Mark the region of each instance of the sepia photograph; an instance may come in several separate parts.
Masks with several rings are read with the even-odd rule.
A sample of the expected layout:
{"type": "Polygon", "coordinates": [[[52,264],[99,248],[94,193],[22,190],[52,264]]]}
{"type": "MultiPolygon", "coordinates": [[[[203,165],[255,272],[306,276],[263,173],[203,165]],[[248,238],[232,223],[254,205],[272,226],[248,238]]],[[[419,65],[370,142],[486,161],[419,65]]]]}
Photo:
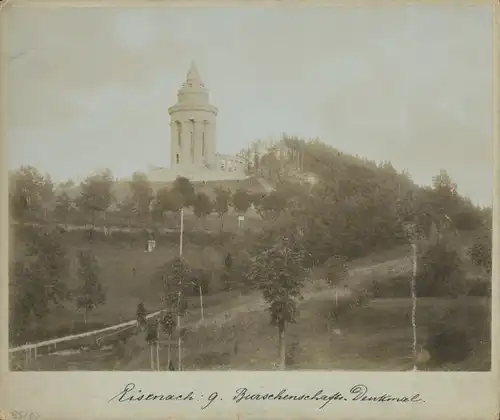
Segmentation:
{"type": "Polygon", "coordinates": [[[461,7],[410,3],[381,7],[98,7],[8,7],[8,35],[1,43],[7,89],[3,121],[8,154],[8,356],[10,371],[216,371],[268,371],[489,372],[492,367],[492,248],[494,124],[493,31],[492,6],[461,7]]]}

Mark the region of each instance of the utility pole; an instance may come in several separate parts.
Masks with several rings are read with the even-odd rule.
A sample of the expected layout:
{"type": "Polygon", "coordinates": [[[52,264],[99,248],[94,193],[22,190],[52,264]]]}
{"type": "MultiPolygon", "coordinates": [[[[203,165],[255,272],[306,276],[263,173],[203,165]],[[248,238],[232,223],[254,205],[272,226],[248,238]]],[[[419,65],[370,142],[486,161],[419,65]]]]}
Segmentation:
{"type": "Polygon", "coordinates": [[[181,275],[178,294],[178,310],[177,317],[178,339],[178,371],[182,370],[182,350],[181,327],[181,318],[180,314],[181,308],[181,298],[182,278],[184,270],[182,259],[183,251],[183,241],[184,219],[184,208],[181,208],[180,234],[180,240],[179,253],[181,265],[181,275]]]}
{"type": "Polygon", "coordinates": [[[160,331],[161,325],[160,321],[162,312],[161,309],[157,319],[157,326],[156,345],[156,357],[157,371],[161,370],[160,369],[160,358],[159,354],[160,338],[160,331]]]}

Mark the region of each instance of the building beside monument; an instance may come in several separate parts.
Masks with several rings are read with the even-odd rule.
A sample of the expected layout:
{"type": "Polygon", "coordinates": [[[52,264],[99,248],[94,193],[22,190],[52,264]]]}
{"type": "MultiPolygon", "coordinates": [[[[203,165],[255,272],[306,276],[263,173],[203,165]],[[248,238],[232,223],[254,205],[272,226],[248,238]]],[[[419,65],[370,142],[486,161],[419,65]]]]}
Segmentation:
{"type": "Polygon", "coordinates": [[[210,95],[202,80],[194,62],[193,61],[187,73],[186,79],[177,94],[177,103],[168,109],[170,120],[170,168],[150,167],[148,177],[152,182],[171,182],[178,176],[182,176],[194,181],[213,181],[246,178],[245,171],[246,163],[242,157],[220,154],[217,150],[217,134],[216,127],[217,123],[218,109],[210,103],[210,95]]]}

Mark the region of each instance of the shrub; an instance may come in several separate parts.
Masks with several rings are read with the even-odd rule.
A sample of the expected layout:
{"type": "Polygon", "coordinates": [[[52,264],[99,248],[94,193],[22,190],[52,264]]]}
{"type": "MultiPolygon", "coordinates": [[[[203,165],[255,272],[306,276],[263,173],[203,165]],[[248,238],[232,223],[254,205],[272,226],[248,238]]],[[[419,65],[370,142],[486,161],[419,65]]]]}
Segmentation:
{"type": "Polygon", "coordinates": [[[466,359],[469,355],[472,349],[467,332],[461,328],[445,324],[441,324],[430,329],[430,334],[425,347],[430,356],[430,361],[432,364],[441,365],[448,363],[457,363],[466,359]]]}
{"type": "Polygon", "coordinates": [[[469,286],[468,293],[467,291],[467,296],[486,297],[491,297],[492,288],[492,284],[490,280],[476,279],[478,280],[473,280],[469,286]]]}
{"type": "Polygon", "coordinates": [[[445,243],[441,242],[431,246],[419,257],[417,279],[416,278],[417,296],[422,297],[430,297],[457,296],[465,291],[464,274],[461,268],[461,261],[460,257],[456,251],[447,247],[445,243]]]}

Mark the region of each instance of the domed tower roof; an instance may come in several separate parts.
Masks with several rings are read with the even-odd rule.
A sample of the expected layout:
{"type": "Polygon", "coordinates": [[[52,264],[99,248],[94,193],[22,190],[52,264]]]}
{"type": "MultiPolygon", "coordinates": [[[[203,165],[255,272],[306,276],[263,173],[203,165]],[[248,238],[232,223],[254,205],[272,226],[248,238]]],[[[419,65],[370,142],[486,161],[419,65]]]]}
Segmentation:
{"type": "Polygon", "coordinates": [[[186,76],[186,79],[181,88],[178,92],[178,104],[186,103],[209,104],[209,93],[201,79],[199,72],[194,61],[192,61],[186,76]]]}

